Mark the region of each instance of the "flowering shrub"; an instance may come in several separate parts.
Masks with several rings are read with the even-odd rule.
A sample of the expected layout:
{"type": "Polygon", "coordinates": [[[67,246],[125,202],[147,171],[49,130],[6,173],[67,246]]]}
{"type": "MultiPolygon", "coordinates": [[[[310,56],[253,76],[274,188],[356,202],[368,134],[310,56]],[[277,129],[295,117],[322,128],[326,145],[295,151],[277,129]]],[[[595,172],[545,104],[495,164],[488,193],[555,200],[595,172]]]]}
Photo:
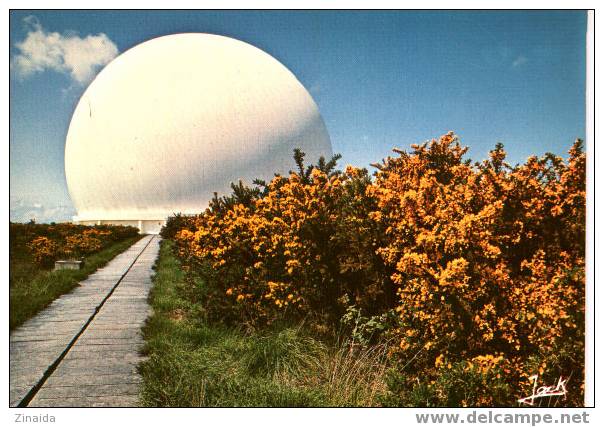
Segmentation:
{"type": "Polygon", "coordinates": [[[442,357],[452,360],[468,360],[497,353],[513,364],[508,378],[515,384],[522,384],[531,373],[527,368],[530,355],[573,354],[551,371],[581,378],[583,366],[584,296],[585,160],[580,140],[572,147],[567,165],[561,158],[549,154],[542,158],[532,157],[523,165],[512,168],[504,162],[505,154],[501,146],[497,146],[487,161],[473,166],[461,160],[465,151],[451,132],[439,140],[414,147],[413,154],[404,153],[381,164],[373,186],[368,190],[378,198],[378,209],[370,214],[385,227],[388,244],[378,249],[385,263],[396,269],[391,278],[397,286],[400,299],[397,309],[402,320],[400,348],[405,354],[418,354],[412,366],[424,376],[429,366],[442,357]]]}
{"type": "Polygon", "coordinates": [[[502,357],[489,355],[467,360],[453,362],[438,358],[435,364],[435,374],[428,379],[421,381],[409,381],[408,374],[398,369],[393,369],[386,374],[389,391],[380,398],[384,406],[432,407],[436,406],[459,407],[511,406],[515,403],[509,398],[514,396],[516,392],[505,376],[509,362],[502,357]]]}
{"type": "Polygon", "coordinates": [[[345,301],[353,301],[371,312],[380,312],[395,295],[381,285],[390,278],[380,273],[384,266],[375,251],[379,237],[379,230],[370,226],[367,212],[375,205],[366,197],[366,188],[371,183],[366,171],[350,167],[345,172],[333,171],[336,158],[329,162],[321,160],[317,166],[303,167],[303,153],[297,152],[298,170],[287,177],[277,176],[268,184],[260,183],[264,190],[246,189],[241,183],[234,187],[234,197],[215,199],[208,210],[194,219],[195,226],[181,230],[176,236],[180,254],[189,266],[208,264],[212,269],[213,299],[218,301],[222,311],[228,306],[251,323],[268,322],[285,315],[297,317],[311,316],[319,328],[337,323],[346,309],[345,301]]]}
{"type": "Polygon", "coordinates": [[[44,236],[40,236],[33,239],[27,246],[31,252],[35,262],[43,266],[51,265],[54,261],[57,254],[57,246],[55,242],[44,236]]]}
{"type": "Polygon", "coordinates": [[[166,224],[162,228],[160,232],[160,236],[164,239],[174,239],[177,233],[182,230],[194,226],[194,220],[193,216],[188,216],[183,214],[177,213],[167,219],[166,224]]]}
{"type": "Polygon", "coordinates": [[[24,254],[28,254],[37,265],[47,268],[51,267],[58,258],[80,258],[99,251],[106,247],[113,242],[120,241],[137,235],[138,231],[135,227],[115,226],[108,225],[92,226],[76,225],[68,223],[54,224],[38,224],[31,222],[26,224],[10,223],[10,247],[11,257],[18,257],[23,258],[24,254]]]}
{"type": "Polygon", "coordinates": [[[63,254],[69,257],[78,257],[96,252],[104,246],[98,236],[102,234],[96,230],[92,229],[90,230],[86,230],[81,234],[76,234],[66,237],[63,249],[63,254]]]}
{"type": "MultiPolygon", "coordinates": [[[[413,146],[410,153],[395,149],[396,155],[374,166],[378,169],[372,180],[365,169],[334,170],[337,158],[304,168],[302,152],[294,153],[298,170],[251,188],[233,184],[233,195],[215,199],[206,211],[179,224],[180,231],[171,230],[184,268],[192,275],[201,275],[205,280],[209,311],[224,319],[258,325],[285,317],[308,319],[318,332],[334,332],[343,325],[364,344],[378,336],[396,343],[390,352],[393,363],[400,361],[394,382],[436,404],[501,405],[505,390],[530,391],[528,377],[538,371],[548,381],[559,375],[573,376],[579,384],[583,375],[584,321],[585,158],[580,140],[572,146],[568,162],[552,154],[529,158],[525,164],[512,167],[506,163],[503,147],[498,144],[485,162],[473,164],[463,158],[466,150],[451,132],[437,140],[413,146]],[[451,396],[465,380],[473,384],[472,398],[456,400],[451,396]]],[[[565,404],[582,405],[582,388],[576,387],[565,404]]],[[[410,402],[397,394],[394,386],[390,399],[410,402]]]]}

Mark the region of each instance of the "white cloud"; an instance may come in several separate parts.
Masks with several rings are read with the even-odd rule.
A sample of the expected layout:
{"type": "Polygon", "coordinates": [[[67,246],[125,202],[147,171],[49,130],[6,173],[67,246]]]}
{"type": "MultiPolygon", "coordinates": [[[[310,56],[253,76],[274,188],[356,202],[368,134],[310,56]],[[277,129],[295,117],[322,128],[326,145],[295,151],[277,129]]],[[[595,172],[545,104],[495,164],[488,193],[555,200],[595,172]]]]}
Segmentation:
{"type": "Polygon", "coordinates": [[[62,35],[56,32],[46,32],[35,16],[28,16],[23,20],[28,31],[24,40],[15,44],[16,49],[20,52],[11,60],[11,66],[20,77],[26,78],[34,74],[49,70],[69,74],[73,80],[80,84],[84,84],[90,81],[101,67],[105,65],[119,54],[117,46],[103,33],[81,37],[76,34],[68,34],[62,35]]]}
{"type": "Polygon", "coordinates": [[[44,206],[42,203],[26,201],[22,199],[15,198],[11,198],[10,203],[10,220],[14,222],[27,222],[33,219],[34,220],[39,223],[60,222],[72,220],[71,218],[75,213],[75,209],[69,206],[61,205],[49,207],[44,206]]]}
{"type": "Polygon", "coordinates": [[[526,57],[521,55],[522,56],[518,56],[512,63],[512,67],[517,67],[526,63],[528,60],[526,57]]]}

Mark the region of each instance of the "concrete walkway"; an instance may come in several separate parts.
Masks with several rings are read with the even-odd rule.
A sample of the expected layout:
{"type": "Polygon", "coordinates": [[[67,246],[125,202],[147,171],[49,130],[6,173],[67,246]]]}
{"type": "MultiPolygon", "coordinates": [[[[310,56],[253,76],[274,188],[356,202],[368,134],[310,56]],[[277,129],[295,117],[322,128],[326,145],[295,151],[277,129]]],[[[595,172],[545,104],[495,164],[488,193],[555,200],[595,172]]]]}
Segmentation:
{"type": "Polygon", "coordinates": [[[147,297],[151,286],[152,268],[159,251],[159,238],[155,236],[146,236],[111,261],[103,268],[92,274],[71,292],[60,297],[44,310],[10,334],[10,406],[51,407],[87,407],[106,406],[115,407],[138,406],[138,396],[141,379],[135,369],[141,359],[140,350],[143,344],[141,329],[150,312],[147,297]]]}

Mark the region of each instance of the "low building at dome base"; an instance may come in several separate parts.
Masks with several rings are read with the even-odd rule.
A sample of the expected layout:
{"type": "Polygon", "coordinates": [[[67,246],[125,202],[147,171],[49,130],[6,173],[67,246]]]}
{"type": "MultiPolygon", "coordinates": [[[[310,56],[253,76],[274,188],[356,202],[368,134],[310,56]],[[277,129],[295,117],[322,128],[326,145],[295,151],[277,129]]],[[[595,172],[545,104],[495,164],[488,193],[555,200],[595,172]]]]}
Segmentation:
{"type": "Polygon", "coordinates": [[[75,216],[72,221],[75,224],[92,226],[97,225],[115,225],[130,226],[138,228],[141,234],[159,234],[167,219],[145,220],[95,220],[79,220],[75,216]]]}

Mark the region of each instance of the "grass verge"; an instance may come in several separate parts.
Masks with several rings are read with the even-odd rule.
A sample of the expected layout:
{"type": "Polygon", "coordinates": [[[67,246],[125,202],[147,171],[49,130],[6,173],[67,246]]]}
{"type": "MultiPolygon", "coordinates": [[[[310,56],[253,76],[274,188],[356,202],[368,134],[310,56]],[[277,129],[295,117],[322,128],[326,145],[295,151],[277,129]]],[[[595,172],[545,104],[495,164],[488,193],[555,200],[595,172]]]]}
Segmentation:
{"type": "Polygon", "coordinates": [[[109,261],[139,240],[143,236],[137,236],[113,244],[95,254],[86,257],[84,265],[80,270],[43,271],[37,268],[26,268],[21,265],[14,266],[20,273],[11,276],[10,291],[10,304],[9,313],[10,330],[14,329],[46,307],[54,300],[60,296],[72,290],[81,281],[98,269],[106,265],[109,261]]]}
{"type": "Polygon", "coordinates": [[[204,320],[203,307],[198,296],[202,293],[203,284],[192,284],[187,282],[178,262],[172,253],[172,242],[164,239],[155,269],[154,286],[149,299],[154,311],[144,330],[146,342],[145,352],[148,358],[139,368],[143,377],[142,401],[145,406],[160,407],[239,407],[376,406],[385,388],[384,379],[386,354],[384,347],[357,348],[345,345],[329,346],[305,333],[304,325],[278,325],[267,331],[247,333],[219,324],[211,324],[204,320]]]}

